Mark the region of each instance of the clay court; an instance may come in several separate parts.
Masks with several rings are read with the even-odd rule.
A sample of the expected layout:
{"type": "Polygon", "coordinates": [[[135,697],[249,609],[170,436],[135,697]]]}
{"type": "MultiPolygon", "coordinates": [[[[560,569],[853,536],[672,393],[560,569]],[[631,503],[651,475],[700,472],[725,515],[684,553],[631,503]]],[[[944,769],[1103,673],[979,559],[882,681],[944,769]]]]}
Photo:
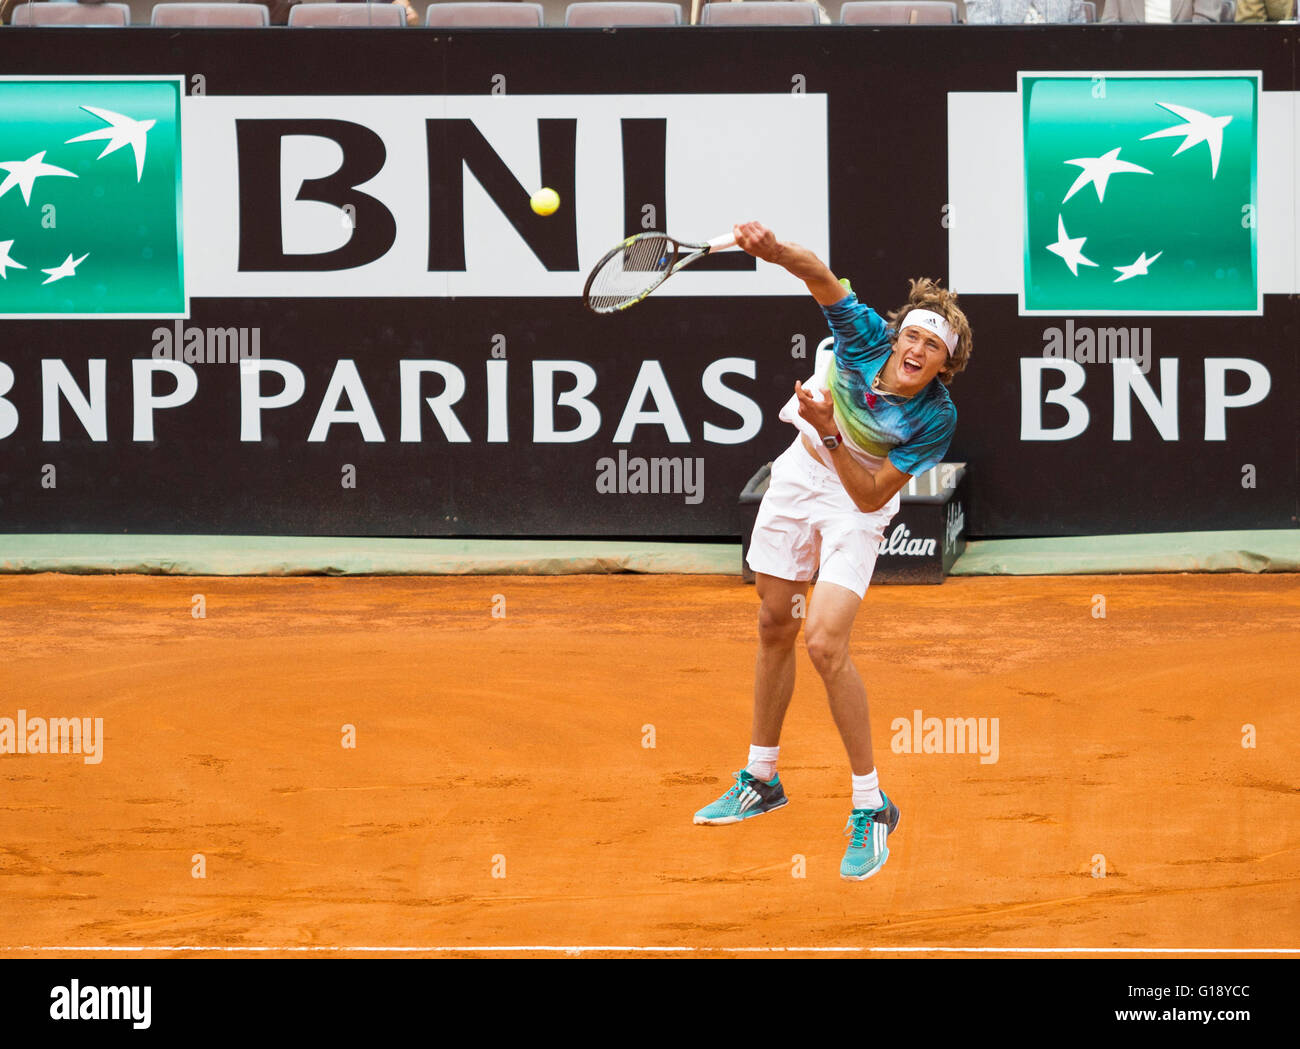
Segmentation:
{"type": "Polygon", "coordinates": [[[0,884],[6,903],[3,955],[48,957],[122,949],[213,957],[392,950],[410,954],[544,953],[738,955],[771,951],[936,954],[951,952],[1280,952],[1297,944],[1300,841],[1296,837],[1300,588],[1290,574],[953,578],[940,587],[873,587],[858,619],[853,651],[868,682],[881,780],[903,810],[887,867],[865,884],[839,880],[849,773],[817,679],[802,652],[780,767],[792,802],[785,810],[729,828],[693,827],[691,813],[723,791],[747,746],[756,596],[735,578],[716,576],[298,578],[0,576],[0,638],[6,651],[2,715],[103,717],[102,763],[67,754],[5,757],[0,884]],[[924,716],[1000,719],[997,762],[972,754],[894,754],[892,719],[924,716]],[[206,857],[206,879],[191,877],[195,854],[206,857]],[[343,748],[343,725],[356,726],[356,748],[343,748]],[[193,595],[204,595],[206,619],[192,617],[193,595]],[[1244,725],[1255,726],[1256,747],[1242,747],[1244,725]]]}

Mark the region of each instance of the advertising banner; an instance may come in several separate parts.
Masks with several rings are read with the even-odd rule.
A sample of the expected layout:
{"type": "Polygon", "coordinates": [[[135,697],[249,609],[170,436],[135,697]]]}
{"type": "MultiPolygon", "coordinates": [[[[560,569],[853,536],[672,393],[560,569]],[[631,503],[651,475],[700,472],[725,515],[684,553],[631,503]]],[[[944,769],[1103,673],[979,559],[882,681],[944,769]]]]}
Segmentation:
{"type": "Polygon", "coordinates": [[[0,500],[3,531],[356,535],[736,537],[741,487],[796,435],[776,414],[828,330],[819,309],[795,277],[736,250],[709,257],[621,316],[593,316],[580,303],[586,272],[621,237],[653,229],[700,241],[751,218],[816,251],[881,314],[903,305],[910,277],[939,277],[960,293],[976,336],[972,364],[950,387],[960,422],[946,460],[968,464],[963,516],[970,537],[1294,526],[1297,514],[1297,100],[1294,28],[1255,33],[1197,26],[1147,34],[1107,27],[857,29],[333,33],[63,29],[0,33],[0,500]],[[534,214],[528,197],[544,185],[560,194],[554,215],[534,214]]]}

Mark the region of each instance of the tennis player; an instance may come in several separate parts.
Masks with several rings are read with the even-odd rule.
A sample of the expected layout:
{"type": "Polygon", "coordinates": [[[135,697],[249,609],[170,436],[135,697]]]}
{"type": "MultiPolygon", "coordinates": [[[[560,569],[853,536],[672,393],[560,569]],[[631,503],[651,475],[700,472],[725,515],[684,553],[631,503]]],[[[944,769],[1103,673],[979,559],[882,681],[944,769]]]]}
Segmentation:
{"type": "MultiPolygon", "coordinates": [[[[780,734],[795,682],[795,644],[810,583],[816,573],[817,587],[807,606],[806,647],[825,687],[833,717],[846,749],[852,773],[852,811],[845,831],[851,839],[841,865],[842,878],[862,881],[878,872],[889,857],[887,838],[899,823],[899,807],[881,791],[874,762],[866,688],[848,652],[852,625],[872,577],[879,542],[900,504],[900,491],[911,478],[941,463],[955,428],[957,414],[945,386],[967,365],[972,349],[971,330],[954,293],[927,279],[913,280],[907,303],[884,319],[859,301],[812,251],[778,238],[759,222],[734,227],[742,249],[801,278],[822,308],[834,337],[834,351],[806,386],[799,382],[779,417],[799,429],[794,442],[773,462],[769,487],[759,510],[748,555],[760,601],[751,744],[746,768],[735,774],[736,783],[720,799],[694,814],[695,824],[731,824],[782,808],[788,800],[777,770],[780,734]]],[[[881,659],[891,658],[887,636],[876,639],[881,659]]]]}

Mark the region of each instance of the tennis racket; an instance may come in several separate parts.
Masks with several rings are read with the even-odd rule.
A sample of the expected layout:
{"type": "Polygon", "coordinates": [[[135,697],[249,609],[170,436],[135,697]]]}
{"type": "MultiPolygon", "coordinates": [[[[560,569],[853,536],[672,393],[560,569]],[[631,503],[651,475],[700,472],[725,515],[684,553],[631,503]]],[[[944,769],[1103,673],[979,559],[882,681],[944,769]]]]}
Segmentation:
{"type": "Polygon", "coordinates": [[[588,277],[583,292],[583,303],[595,313],[606,314],[621,311],[642,301],[675,273],[708,254],[735,247],[735,234],[727,233],[704,243],[681,242],[663,233],[650,232],[629,237],[606,254],[596,265],[588,277]]]}

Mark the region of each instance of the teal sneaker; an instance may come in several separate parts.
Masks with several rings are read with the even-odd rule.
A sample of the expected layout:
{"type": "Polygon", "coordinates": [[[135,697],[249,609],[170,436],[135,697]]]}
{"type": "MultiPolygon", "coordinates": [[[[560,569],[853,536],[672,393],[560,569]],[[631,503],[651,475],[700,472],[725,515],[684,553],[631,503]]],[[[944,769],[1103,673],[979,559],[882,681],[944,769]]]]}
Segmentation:
{"type": "Polygon", "coordinates": [[[767,784],[753,776],[744,769],[733,774],[737,782],[716,801],[695,813],[693,823],[699,825],[721,825],[734,823],[784,807],[788,802],[778,774],[767,784]]]}
{"type": "Polygon", "coordinates": [[[898,807],[882,792],[883,806],[875,810],[853,809],[845,831],[851,840],[842,861],[840,872],[843,880],[866,880],[881,869],[889,857],[887,838],[896,828],[900,815],[898,807]]]}

